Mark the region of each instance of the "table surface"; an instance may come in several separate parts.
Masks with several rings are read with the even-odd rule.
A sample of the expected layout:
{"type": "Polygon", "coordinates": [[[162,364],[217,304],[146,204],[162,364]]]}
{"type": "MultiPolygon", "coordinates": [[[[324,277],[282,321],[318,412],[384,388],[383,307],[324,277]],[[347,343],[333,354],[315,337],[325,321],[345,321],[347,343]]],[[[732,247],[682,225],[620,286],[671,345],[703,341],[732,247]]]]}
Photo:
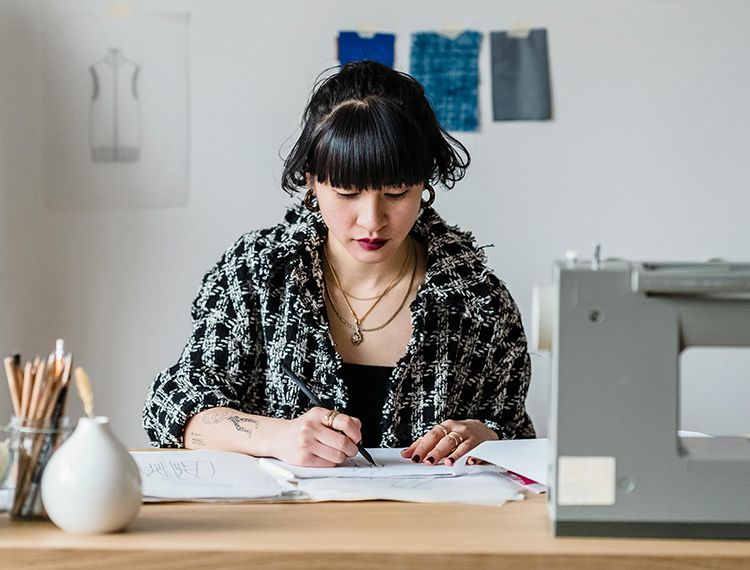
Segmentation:
{"type": "Polygon", "coordinates": [[[12,521],[5,514],[0,519],[0,568],[21,568],[25,570],[105,568],[204,569],[219,565],[263,565],[267,568],[444,568],[638,568],[750,568],[750,541],[572,538],[554,538],[550,533],[544,496],[535,496],[524,501],[507,503],[502,507],[449,504],[425,504],[386,502],[285,504],[281,503],[232,504],[182,503],[144,505],[138,518],[125,532],[98,536],[77,536],[64,533],[48,522],[12,521]]]}

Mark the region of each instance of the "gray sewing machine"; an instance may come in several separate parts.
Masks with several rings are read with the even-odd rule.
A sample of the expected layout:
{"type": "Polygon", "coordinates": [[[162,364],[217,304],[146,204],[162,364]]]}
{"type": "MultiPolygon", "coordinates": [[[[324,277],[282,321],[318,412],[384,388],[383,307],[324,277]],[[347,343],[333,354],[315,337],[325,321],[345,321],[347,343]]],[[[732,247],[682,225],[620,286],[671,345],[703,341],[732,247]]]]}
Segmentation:
{"type": "Polygon", "coordinates": [[[750,346],[750,264],[705,263],[697,264],[631,262],[616,260],[599,262],[596,258],[591,263],[569,259],[555,264],[552,304],[552,375],[550,431],[550,489],[548,504],[553,531],[555,535],[750,538],[750,441],[744,437],[679,438],[679,381],[678,360],[681,351],[691,346],[750,346]]]}

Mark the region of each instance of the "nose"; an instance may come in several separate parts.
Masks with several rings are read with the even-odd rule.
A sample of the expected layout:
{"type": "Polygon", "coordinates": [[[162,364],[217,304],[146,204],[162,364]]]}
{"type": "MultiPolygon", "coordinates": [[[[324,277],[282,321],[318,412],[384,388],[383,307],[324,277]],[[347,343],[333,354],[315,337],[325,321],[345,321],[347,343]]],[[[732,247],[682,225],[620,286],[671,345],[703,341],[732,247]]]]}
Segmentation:
{"type": "Polygon", "coordinates": [[[362,197],[360,201],[360,207],[357,220],[358,225],[370,232],[376,232],[384,227],[387,222],[387,216],[380,191],[369,190],[362,193],[362,197]]]}

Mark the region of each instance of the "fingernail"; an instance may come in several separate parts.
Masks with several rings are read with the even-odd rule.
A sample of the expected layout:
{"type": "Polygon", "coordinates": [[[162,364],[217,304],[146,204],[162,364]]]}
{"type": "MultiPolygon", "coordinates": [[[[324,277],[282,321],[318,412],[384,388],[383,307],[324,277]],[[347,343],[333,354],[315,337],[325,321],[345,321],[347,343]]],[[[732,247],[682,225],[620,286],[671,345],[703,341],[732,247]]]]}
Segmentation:
{"type": "Polygon", "coordinates": [[[416,463],[419,463],[420,461],[420,457],[419,455],[415,455],[412,457],[412,461],[416,463]]]}
{"type": "Polygon", "coordinates": [[[427,457],[426,460],[427,461],[432,464],[434,464],[434,458],[432,457],[427,457]]]}

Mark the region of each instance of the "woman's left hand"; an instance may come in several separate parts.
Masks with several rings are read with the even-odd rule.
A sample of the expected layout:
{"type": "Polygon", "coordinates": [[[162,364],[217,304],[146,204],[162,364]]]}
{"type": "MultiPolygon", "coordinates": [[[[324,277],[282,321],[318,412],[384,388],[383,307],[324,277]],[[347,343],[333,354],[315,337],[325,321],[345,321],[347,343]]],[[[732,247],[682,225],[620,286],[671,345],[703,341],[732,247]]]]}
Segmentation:
{"type": "Polygon", "coordinates": [[[424,462],[435,465],[444,460],[445,465],[452,466],[456,460],[484,441],[498,439],[497,434],[480,421],[473,420],[446,420],[436,425],[423,436],[419,438],[400,454],[404,457],[412,459],[415,463],[424,462]]]}

